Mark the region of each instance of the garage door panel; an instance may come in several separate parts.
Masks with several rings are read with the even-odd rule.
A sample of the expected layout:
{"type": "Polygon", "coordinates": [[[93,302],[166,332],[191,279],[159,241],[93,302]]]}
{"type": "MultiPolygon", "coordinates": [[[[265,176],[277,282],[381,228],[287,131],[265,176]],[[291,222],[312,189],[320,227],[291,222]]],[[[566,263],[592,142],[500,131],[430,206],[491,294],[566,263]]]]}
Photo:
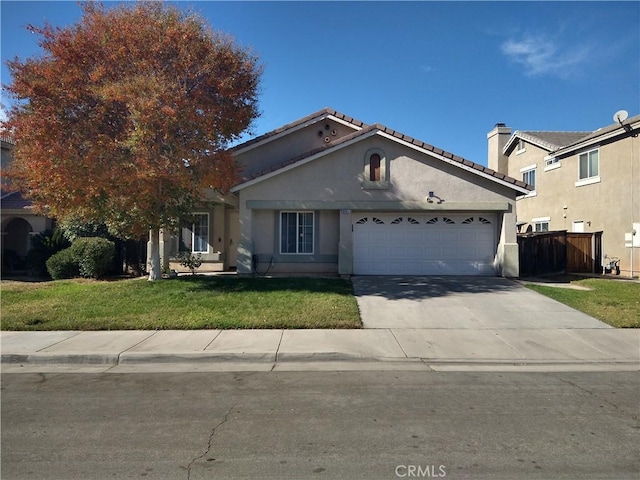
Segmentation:
{"type": "Polygon", "coordinates": [[[419,275],[489,275],[494,274],[493,262],[496,248],[494,218],[491,214],[444,215],[436,216],[430,214],[406,216],[400,213],[394,214],[377,213],[354,218],[354,273],[359,274],[394,275],[398,274],[419,275]]]}

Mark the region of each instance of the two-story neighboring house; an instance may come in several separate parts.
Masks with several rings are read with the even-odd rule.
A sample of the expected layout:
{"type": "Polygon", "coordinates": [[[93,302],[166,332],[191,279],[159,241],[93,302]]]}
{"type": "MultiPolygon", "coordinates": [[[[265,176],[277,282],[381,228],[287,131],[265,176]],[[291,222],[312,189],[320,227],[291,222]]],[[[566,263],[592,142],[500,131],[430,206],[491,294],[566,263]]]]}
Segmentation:
{"type": "Polygon", "coordinates": [[[591,132],[513,131],[503,124],[497,124],[488,135],[488,166],[492,169],[522,180],[535,188],[530,193],[518,197],[516,202],[518,231],[522,233],[539,231],[602,232],[602,256],[619,257],[621,274],[636,277],[640,272],[640,145],[640,114],[623,122],[610,125],[591,132]]]}

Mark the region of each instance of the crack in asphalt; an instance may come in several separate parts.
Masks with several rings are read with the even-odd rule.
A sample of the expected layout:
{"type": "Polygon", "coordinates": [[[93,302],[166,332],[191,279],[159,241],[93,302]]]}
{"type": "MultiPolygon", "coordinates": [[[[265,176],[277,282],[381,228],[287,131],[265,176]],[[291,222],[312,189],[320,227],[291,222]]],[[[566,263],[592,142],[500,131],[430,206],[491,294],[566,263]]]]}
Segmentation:
{"type": "Polygon", "coordinates": [[[191,470],[194,464],[199,460],[203,458],[208,455],[212,448],[213,444],[213,439],[218,428],[228,422],[232,412],[237,404],[233,404],[228,410],[224,417],[222,421],[217,424],[213,427],[209,436],[206,450],[200,455],[192,459],[187,466],[187,480],[190,480],[191,476],[191,470]]]}
{"type": "Polygon", "coordinates": [[[558,375],[554,376],[561,381],[578,389],[598,399],[611,406],[616,410],[620,412],[623,412],[628,415],[635,420],[640,420],[639,416],[630,411],[625,408],[620,407],[609,399],[594,392],[570,380],[563,378],[558,375]]]}

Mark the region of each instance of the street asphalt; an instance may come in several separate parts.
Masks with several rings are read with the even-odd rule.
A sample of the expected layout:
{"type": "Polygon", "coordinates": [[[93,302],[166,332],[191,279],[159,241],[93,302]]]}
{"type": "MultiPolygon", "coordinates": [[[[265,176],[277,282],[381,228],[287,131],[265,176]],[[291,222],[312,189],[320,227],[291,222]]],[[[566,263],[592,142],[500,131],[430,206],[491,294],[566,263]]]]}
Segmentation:
{"type": "Polygon", "coordinates": [[[379,369],[430,370],[465,370],[470,369],[532,371],[561,370],[639,370],[640,366],[640,329],[615,329],[595,319],[526,288],[516,281],[491,277],[354,277],[352,281],[364,328],[356,330],[300,330],[68,331],[0,332],[3,372],[72,370],[92,372],[165,371],[371,370],[379,369]]]}

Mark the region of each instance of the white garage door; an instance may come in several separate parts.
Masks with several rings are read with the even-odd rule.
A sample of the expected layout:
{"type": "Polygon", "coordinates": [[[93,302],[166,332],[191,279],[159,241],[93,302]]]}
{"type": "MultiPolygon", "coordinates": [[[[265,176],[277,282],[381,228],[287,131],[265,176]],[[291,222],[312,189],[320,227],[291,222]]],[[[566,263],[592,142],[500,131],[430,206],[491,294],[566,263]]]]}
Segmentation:
{"type": "Polygon", "coordinates": [[[395,214],[383,213],[353,214],[354,254],[354,273],[361,275],[494,275],[493,263],[496,250],[495,216],[491,214],[433,214],[423,215],[400,213],[395,214]]]}

